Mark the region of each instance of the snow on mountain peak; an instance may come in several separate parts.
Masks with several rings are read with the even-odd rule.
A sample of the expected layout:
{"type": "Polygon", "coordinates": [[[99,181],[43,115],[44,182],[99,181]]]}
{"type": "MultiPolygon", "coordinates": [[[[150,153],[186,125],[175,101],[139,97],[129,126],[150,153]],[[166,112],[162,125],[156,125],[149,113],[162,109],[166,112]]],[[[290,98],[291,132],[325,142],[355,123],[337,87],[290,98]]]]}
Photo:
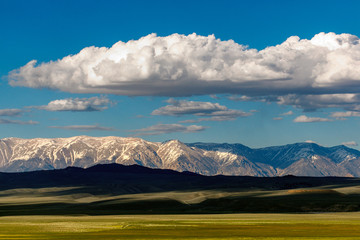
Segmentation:
{"type": "Polygon", "coordinates": [[[347,176],[345,175],[360,176],[360,152],[356,150],[342,146],[327,148],[311,143],[299,143],[282,146],[252,149],[240,144],[232,144],[200,143],[186,144],[178,140],[172,140],[161,143],[147,141],[140,138],[127,138],[111,136],[105,137],[76,136],[69,138],[40,138],[32,139],[10,138],[0,139],[0,171],[24,171],[59,168],[64,168],[68,166],[89,167],[101,163],[118,163],[126,165],[136,164],[153,168],[163,168],[181,171],[190,171],[208,175],[222,174],[235,175],[270,176],[291,174],[296,175],[314,175],[319,176],[326,175],[347,176]]]}

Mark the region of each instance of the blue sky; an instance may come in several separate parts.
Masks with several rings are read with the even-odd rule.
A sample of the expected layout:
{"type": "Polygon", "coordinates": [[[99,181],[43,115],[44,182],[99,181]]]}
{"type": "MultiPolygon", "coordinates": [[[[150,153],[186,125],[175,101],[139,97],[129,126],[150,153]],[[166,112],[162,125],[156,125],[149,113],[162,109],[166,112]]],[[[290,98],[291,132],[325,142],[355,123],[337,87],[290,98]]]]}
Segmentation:
{"type": "Polygon", "coordinates": [[[105,136],[137,136],[152,141],[164,141],[170,139],[178,139],[185,142],[237,142],[253,147],[277,145],[310,140],[326,146],[332,146],[344,143],[358,149],[360,124],[359,62],[360,56],[359,44],[356,36],[360,36],[359,1],[88,1],[15,1],[0,0],[0,74],[2,78],[0,89],[0,138],[11,137],[33,138],[38,137],[66,137],[78,135],[105,136]],[[165,45],[169,48],[161,56],[151,57],[151,48],[162,49],[165,45]],[[124,51],[132,52],[123,62],[119,60],[124,51]],[[175,40],[178,45],[170,52],[169,47],[175,40]],[[95,69],[96,78],[91,76],[88,69],[95,69]],[[120,40],[124,46],[111,47],[120,40]],[[76,58],[83,49],[81,61],[76,58]],[[37,64],[27,64],[33,60],[37,60],[37,64]],[[134,40],[130,47],[129,40],[134,40]],[[68,56],[69,62],[63,59],[68,56]]]}

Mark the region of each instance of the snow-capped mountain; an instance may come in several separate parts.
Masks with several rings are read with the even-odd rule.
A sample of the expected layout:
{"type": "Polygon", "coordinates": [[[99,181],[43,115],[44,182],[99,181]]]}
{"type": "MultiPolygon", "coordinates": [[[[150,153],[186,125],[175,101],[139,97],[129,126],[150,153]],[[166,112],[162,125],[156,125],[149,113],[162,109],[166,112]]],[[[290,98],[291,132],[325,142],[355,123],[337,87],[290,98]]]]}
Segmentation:
{"type": "Polygon", "coordinates": [[[138,138],[102,137],[77,136],[72,138],[36,139],[4,138],[0,140],[0,171],[13,172],[64,168],[68,166],[89,167],[97,164],[110,163],[118,163],[126,165],[134,164],[154,168],[169,169],[194,172],[206,175],[215,175],[219,174],[228,175],[273,176],[291,175],[308,176],[360,176],[360,151],[343,146],[339,146],[328,148],[312,143],[298,143],[281,146],[253,149],[240,144],[193,143],[186,144],[176,140],[172,140],[161,143],[148,141],[138,138]]]}

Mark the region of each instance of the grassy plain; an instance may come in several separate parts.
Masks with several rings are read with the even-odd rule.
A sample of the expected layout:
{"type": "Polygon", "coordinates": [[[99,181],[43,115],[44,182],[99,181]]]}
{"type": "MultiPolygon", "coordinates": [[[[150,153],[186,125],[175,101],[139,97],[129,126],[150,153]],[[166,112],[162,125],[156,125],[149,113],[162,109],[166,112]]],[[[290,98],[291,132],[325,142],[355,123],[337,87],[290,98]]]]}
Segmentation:
{"type": "Polygon", "coordinates": [[[22,216],[0,217],[0,239],[99,239],[224,239],[265,239],[269,240],[292,239],[360,239],[360,213],[330,213],[308,214],[240,214],[198,215],[144,215],[100,216],[22,216]]]}

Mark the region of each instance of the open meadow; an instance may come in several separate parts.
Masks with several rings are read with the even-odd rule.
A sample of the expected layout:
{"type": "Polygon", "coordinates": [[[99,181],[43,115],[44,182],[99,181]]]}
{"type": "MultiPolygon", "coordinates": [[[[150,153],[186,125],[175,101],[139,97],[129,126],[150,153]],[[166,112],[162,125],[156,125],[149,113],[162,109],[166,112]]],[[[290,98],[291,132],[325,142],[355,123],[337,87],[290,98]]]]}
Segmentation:
{"type": "Polygon", "coordinates": [[[360,239],[360,213],[319,213],[315,214],[231,214],[209,215],[145,215],[101,216],[13,216],[0,218],[0,239],[116,239],[275,239],[360,239]]]}

